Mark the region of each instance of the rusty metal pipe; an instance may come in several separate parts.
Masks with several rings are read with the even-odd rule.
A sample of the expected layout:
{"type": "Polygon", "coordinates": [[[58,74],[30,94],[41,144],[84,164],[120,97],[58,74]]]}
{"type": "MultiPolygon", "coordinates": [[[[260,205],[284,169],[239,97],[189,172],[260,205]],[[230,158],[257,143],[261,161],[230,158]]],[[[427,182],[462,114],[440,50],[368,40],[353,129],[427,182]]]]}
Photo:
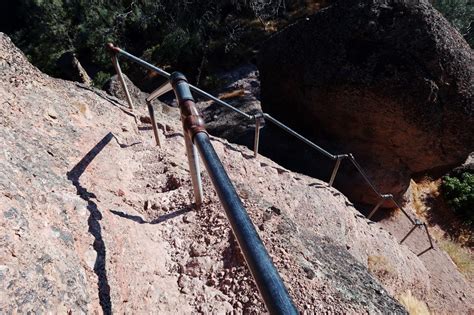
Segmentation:
{"type": "Polygon", "coordinates": [[[204,122],[195,106],[194,100],[187,84],[186,78],[181,74],[176,72],[171,75],[170,81],[176,96],[180,110],[181,118],[183,129],[188,160],[194,192],[196,206],[198,209],[202,205],[203,197],[203,192],[199,161],[199,156],[196,147],[193,142],[194,135],[198,132],[206,132],[204,128],[204,122]]]}

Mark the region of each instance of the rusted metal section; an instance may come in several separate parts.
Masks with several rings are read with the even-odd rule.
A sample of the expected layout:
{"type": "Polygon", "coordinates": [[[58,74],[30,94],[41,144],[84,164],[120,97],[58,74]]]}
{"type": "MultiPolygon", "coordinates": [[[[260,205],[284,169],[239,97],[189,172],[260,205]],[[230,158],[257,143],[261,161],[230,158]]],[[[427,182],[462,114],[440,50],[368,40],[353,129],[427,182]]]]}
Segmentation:
{"type": "Polygon", "coordinates": [[[195,199],[196,207],[200,208],[203,201],[203,192],[201,175],[200,170],[199,157],[196,146],[194,144],[194,136],[198,133],[202,132],[207,134],[204,125],[204,121],[201,117],[196,107],[185,76],[180,73],[176,72],[171,74],[170,79],[171,86],[173,87],[180,110],[181,118],[184,134],[186,149],[195,199]]]}
{"type": "Polygon", "coordinates": [[[200,132],[208,133],[205,129],[205,124],[204,120],[199,113],[195,105],[194,101],[190,100],[184,100],[180,105],[181,115],[181,119],[183,123],[184,131],[189,135],[192,140],[196,134],[200,132]]]}
{"type": "Polygon", "coordinates": [[[178,72],[175,72],[171,74],[170,80],[173,88],[174,89],[180,110],[184,131],[188,134],[191,140],[193,140],[195,135],[200,132],[204,132],[206,133],[204,120],[201,116],[195,105],[195,103],[191,93],[185,76],[178,72]]]}

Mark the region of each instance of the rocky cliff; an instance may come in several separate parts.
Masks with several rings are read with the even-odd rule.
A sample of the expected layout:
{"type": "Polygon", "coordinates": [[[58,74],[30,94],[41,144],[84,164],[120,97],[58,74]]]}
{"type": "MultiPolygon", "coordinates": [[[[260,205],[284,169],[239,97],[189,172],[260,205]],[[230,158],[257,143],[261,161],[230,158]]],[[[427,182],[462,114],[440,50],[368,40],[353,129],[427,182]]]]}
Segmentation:
{"type": "MultiPolygon", "coordinates": [[[[261,48],[259,67],[262,86],[262,104],[265,111],[276,116],[334,152],[352,152],[360,160],[379,189],[400,199],[407,189],[412,175],[449,169],[462,163],[474,148],[474,53],[462,36],[428,1],[360,0],[341,0],[308,18],[300,21],[271,37],[261,48]]],[[[362,180],[353,167],[346,167],[335,184],[354,201],[376,205],[379,199],[362,180]]],[[[319,163],[313,160],[308,168],[319,163]]]]}
{"type": "MultiPolygon", "coordinates": [[[[5,35],[0,34],[0,147],[0,309],[5,313],[193,313],[264,312],[264,307],[245,265],[208,177],[204,174],[205,206],[199,211],[193,210],[191,187],[178,113],[165,105],[156,105],[164,144],[161,148],[154,146],[151,127],[142,116],[143,104],[132,114],[120,100],[87,86],[48,77],[33,67],[5,35]]],[[[289,171],[265,158],[252,159],[250,150],[213,137],[213,142],[265,244],[299,309],[308,313],[405,313],[404,308],[392,297],[409,289],[434,310],[467,312],[473,300],[470,292],[460,301],[458,294],[432,282],[431,266],[415,255],[408,246],[398,246],[398,240],[378,224],[365,219],[340,192],[315,179],[289,171]],[[383,262],[370,274],[367,268],[375,258],[383,262]]],[[[460,291],[469,291],[467,283],[458,280],[455,268],[449,265],[444,267],[460,291]]]]}

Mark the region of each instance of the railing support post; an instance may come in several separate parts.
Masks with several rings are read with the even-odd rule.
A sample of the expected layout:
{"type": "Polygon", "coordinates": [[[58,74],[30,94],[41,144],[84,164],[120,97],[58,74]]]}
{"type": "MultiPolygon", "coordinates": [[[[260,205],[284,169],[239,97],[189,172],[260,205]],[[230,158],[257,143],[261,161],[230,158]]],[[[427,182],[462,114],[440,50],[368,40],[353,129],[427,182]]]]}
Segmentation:
{"type": "Polygon", "coordinates": [[[369,219],[370,221],[371,218],[376,212],[383,203],[385,200],[385,198],[381,198],[381,199],[373,209],[367,217],[367,219],[369,219]]]}
{"type": "Polygon", "coordinates": [[[148,109],[154,135],[156,143],[156,145],[161,147],[160,143],[159,134],[156,122],[153,105],[152,105],[151,101],[148,101],[147,99],[147,107],[148,109]]]}
{"type": "Polygon", "coordinates": [[[417,255],[418,257],[424,254],[432,249],[434,249],[434,246],[426,223],[422,223],[423,227],[424,226],[430,245],[430,247],[429,247],[418,254],[417,255]]]}
{"type": "Polygon", "coordinates": [[[328,185],[329,183],[329,187],[332,187],[333,184],[337,173],[341,163],[342,158],[343,157],[338,155],[336,159],[336,162],[332,173],[328,185]]]}
{"type": "Polygon", "coordinates": [[[408,237],[417,227],[417,225],[413,225],[413,226],[410,230],[400,242],[401,245],[408,237]]]}
{"type": "Polygon", "coordinates": [[[434,248],[431,236],[428,230],[427,224],[425,223],[423,223],[430,245],[430,248],[427,250],[431,249],[435,249],[434,248]]]}
{"type": "Polygon", "coordinates": [[[155,138],[155,139],[157,146],[160,146],[160,142],[158,130],[155,117],[154,110],[152,103],[153,100],[168,92],[172,90],[172,87],[169,81],[164,84],[152,92],[146,99],[146,101],[150,117],[155,138]]]}
{"type": "MultiPolygon", "coordinates": [[[[191,177],[196,207],[198,210],[201,206],[203,201],[203,192],[201,175],[200,171],[199,158],[198,153],[196,147],[193,143],[188,134],[184,131],[184,135],[186,150],[191,177]]],[[[184,122],[183,127],[184,129],[184,122]]]]}
{"type": "Polygon", "coordinates": [[[112,57],[112,61],[118,77],[123,89],[128,105],[129,103],[129,107],[132,111],[134,108],[133,103],[128,89],[121,70],[117,55],[113,53],[112,57]]]}
{"type": "Polygon", "coordinates": [[[261,123],[264,118],[262,114],[260,113],[255,115],[254,114],[255,126],[254,145],[254,158],[257,158],[259,149],[260,131],[261,127],[261,123]]]}
{"type": "Polygon", "coordinates": [[[372,219],[371,218],[387,199],[391,198],[392,195],[390,194],[382,194],[384,195],[380,195],[381,199],[373,209],[367,217],[368,219],[372,219]]]}

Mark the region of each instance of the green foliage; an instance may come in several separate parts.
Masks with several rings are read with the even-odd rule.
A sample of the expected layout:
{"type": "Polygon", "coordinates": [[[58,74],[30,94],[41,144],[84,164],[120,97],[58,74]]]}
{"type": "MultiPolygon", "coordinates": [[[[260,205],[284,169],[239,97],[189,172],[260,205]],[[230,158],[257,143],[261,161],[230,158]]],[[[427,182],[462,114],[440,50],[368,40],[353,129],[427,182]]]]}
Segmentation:
{"type": "Polygon", "coordinates": [[[111,77],[111,74],[107,72],[99,71],[95,76],[93,80],[93,85],[98,88],[101,89],[104,85],[107,80],[111,77]]]}
{"type": "Polygon", "coordinates": [[[456,177],[446,176],[443,178],[442,189],[443,194],[448,203],[453,209],[457,213],[464,217],[469,224],[474,224],[474,174],[467,172],[465,172],[456,177]]]}
{"type": "MultiPolygon", "coordinates": [[[[106,42],[110,41],[138,55],[148,53],[154,63],[180,69],[185,72],[190,71],[194,73],[208,52],[207,47],[216,39],[220,42],[227,42],[226,37],[230,37],[226,27],[233,13],[240,12],[241,17],[251,12],[246,1],[227,1],[211,0],[207,1],[167,0],[130,0],[108,1],[62,0],[7,0],[9,11],[15,12],[15,18],[9,18],[6,10],[0,13],[0,19],[10,19],[18,27],[9,27],[13,41],[25,52],[32,62],[42,70],[53,75],[59,75],[56,60],[66,51],[74,52],[88,73],[93,76],[102,71],[112,72],[109,57],[103,48],[106,42]]],[[[221,44],[216,50],[224,50],[221,44]]]]}
{"type": "Polygon", "coordinates": [[[474,45],[474,1],[470,0],[431,0],[434,7],[444,15],[452,24],[465,38],[472,48],[474,45]]]}

